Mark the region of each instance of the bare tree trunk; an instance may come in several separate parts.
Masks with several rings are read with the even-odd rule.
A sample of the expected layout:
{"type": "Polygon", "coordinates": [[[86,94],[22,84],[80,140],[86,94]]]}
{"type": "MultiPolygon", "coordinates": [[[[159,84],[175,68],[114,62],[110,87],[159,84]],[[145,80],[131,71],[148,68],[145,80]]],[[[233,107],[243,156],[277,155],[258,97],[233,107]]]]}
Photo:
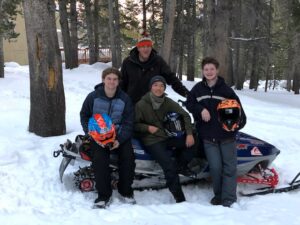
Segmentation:
{"type": "Polygon", "coordinates": [[[232,39],[231,43],[231,47],[233,50],[231,51],[232,65],[232,69],[233,73],[232,76],[233,82],[238,90],[243,89],[240,85],[240,80],[239,80],[242,68],[241,65],[243,62],[240,63],[240,59],[242,55],[240,50],[243,43],[237,40],[234,39],[236,38],[240,38],[242,35],[241,27],[242,25],[241,17],[242,11],[242,5],[241,0],[236,0],[232,2],[233,8],[231,18],[233,22],[231,24],[231,35],[232,39]]]}
{"type": "Polygon", "coordinates": [[[173,36],[174,26],[175,15],[176,7],[176,0],[166,0],[166,11],[164,12],[165,18],[164,16],[163,27],[164,27],[163,32],[164,30],[163,38],[163,42],[160,53],[161,55],[168,64],[170,63],[170,57],[172,40],[173,36]]]}
{"type": "Polygon", "coordinates": [[[23,4],[25,20],[27,40],[30,75],[30,112],[29,131],[41,136],[45,137],[49,136],[62,135],[66,133],[65,116],[65,98],[63,84],[61,57],[59,49],[55,21],[55,5],[53,0],[42,0],[38,1],[34,0],[23,0],[23,4]]]}
{"type": "Polygon", "coordinates": [[[67,6],[67,0],[59,0],[59,19],[61,27],[63,44],[64,50],[65,64],[65,68],[68,69],[71,67],[71,42],[69,29],[68,18],[67,9],[66,4],[67,6]]]}
{"type": "MultiPolygon", "coordinates": [[[[290,91],[292,90],[292,75],[291,71],[290,71],[293,65],[292,61],[288,60],[287,64],[288,62],[288,65],[286,69],[285,68],[287,83],[287,90],[290,91]]],[[[288,51],[288,59],[292,59],[293,57],[293,48],[292,50],[290,46],[287,51],[288,51]]]]}
{"type": "Polygon", "coordinates": [[[3,37],[0,32],[0,78],[4,78],[4,58],[3,43],[3,37]]]}
{"type": "MultiPolygon", "coordinates": [[[[256,91],[257,91],[259,83],[259,79],[260,65],[261,67],[260,62],[261,53],[260,55],[261,49],[261,45],[258,45],[261,43],[258,43],[254,42],[254,43],[251,50],[253,51],[252,56],[252,62],[250,80],[249,89],[253,89],[256,91]]],[[[260,9],[260,0],[259,0],[253,5],[255,12],[255,20],[254,25],[255,29],[253,32],[253,36],[255,37],[259,37],[261,36],[260,19],[261,10],[260,9]]]]}
{"type": "Polygon", "coordinates": [[[187,43],[187,80],[192,81],[194,81],[195,73],[195,30],[196,32],[195,26],[196,8],[196,4],[194,0],[189,0],[187,6],[186,10],[187,12],[187,20],[189,21],[188,25],[188,29],[187,32],[189,37],[187,43]]]}
{"type": "Polygon", "coordinates": [[[70,68],[74,68],[78,67],[78,42],[77,25],[78,21],[77,17],[76,0],[70,0],[70,27],[71,45],[71,63],[70,68]]]}
{"type": "Polygon", "coordinates": [[[114,5],[113,7],[114,0],[110,0],[112,1],[108,1],[109,13],[109,19],[110,35],[110,39],[112,55],[112,66],[116,67],[117,65],[117,61],[116,44],[116,40],[114,28],[114,20],[113,15],[114,17],[114,5]]]}
{"type": "Polygon", "coordinates": [[[171,69],[171,71],[174,71],[176,75],[177,72],[178,58],[178,48],[177,44],[175,49],[173,46],[176,43],[172,43],[171,53],[170,58],[170,63],[169,65],[171,69]]]}
{"type": "Polygon", "coordinates": [[[157,23],[156,19],[158,15],[158,13],[159,12],[155,11],[155,1],[157,0],[150,0],[151,3],[150,4],[152,13],[151,17],[151,21],[149,23],[149,29],[148,33],[152,34],[151,35],[152,41],[153,39],[155,44],[156,50],[159,50],[159,33],[155,32],[156,28],[157,24],[158,26],[158,21],[157,23]]]}
{"type": "Polygon", "coordinates": [[[121,38],[120,29],[121,31],[120,24],[119,6],[118,0],[115,0],[114,15],[115,27],[114,31],[115,33],[115,37],[116,61],[116,68],[119,68],[121,66],[122,62],[122,55],[121,42],[121,38]]]}
{"type": "Polygon", "coordinates": [[[94,29],[94,41],[95,39],[94,48],[95,53],[94,56],[94,62],[98,62],[99,60],[99,0],[94,0],[94,4],[93,19],[94,25],[93,23],[94,29]]]}
{"type": "MultiPolygon", "coordinates": [[[[273,2],[274,1],[270,0],[268,8],[268,20],[267,29],[266,46],[266,51],[264,51],[264,52],[266,56],[266,77],[265,88],[265,92],[267,92],[268,88],[269,81],[271,77],[270,74],[272,72],[270,63],[271,61],[272,52],[271,51],[271,42],[270,44],[271,36],[271,32],[272,16],[273,6],[273,2]]],[[[275,80],[272,81],[275,83],[275,80]]]]}
{"type": "Polygon", "coordinates": [[[296,5],[300,3],[296,3],[296,1],[289,1],[287,4],[289,17],[288,18],[288,37],[289,41],[288,58],[288,64],[289,64],[286,70],[287,76],[287,83],[288,87],[287,87],[289,91],[292,90],[295,94],[299,94],[299,87],[300,83],[299,78],[300,80],[299,69],[300,57],[298,53],[300,45],[300,41],[299,32],[295,32],[300,30],[300,24],[295,23],[296,19],[295,16],[292,11],[296,9],[296,5]]]}
{"type": "Polygon", "coordinates": [[[249,89],[255,89],[253,90],[257,91],[258,85],[258,80],[259,80],[258,76],[259,70],[258,72],[259,64],[259,58],[258,47],[256,46],[255,45],[253,49],[252,62],[251,71],[250,80],[249,89]]]}
{"type": "Polygon", "coordinates": [[[175,35],[179,36],[177,37],[178,39],[178,67],[177,69],[178,77],[181,81],[182,79],[183,72],[184,58],[184,51],[185,39],[184,28],[185,26],[183,13],[184,5],[184,0],[177,0],[178,4],[178,9],[177,13],[178,17],[177,16],[178,22],[178,26],[175,28],[179,30],[178,31],[175,35]]]}
{"type": "MultiPolygon", "coordinates": [[[[292,68],[293,76],[293,83],[292,90],[293,90],[295,94],[299,94],[300,82],[300,55],[298,54],[294,54],[293,61],[293,70],[292,68]]],[[[293,39],[293,49],[295,49],[299,50],[300,48],[300,31],[299,33],[300,28],[300,24],[297,24],[294,32],[295,32],[293,39]]],[[[299,4],[300,6],[300,3],[299,4]]]]}
{"type": "Polygon", "coordinates": [[[230,66],[230,55],[229,40],[228,35],[229,37],[230,13],[230,1],[228,0],[217,1],[213,0],[208,0],[204,2],[205,6],[205,12],[204,19],[205,21],[204,55],[214,57],[220,62],[219,74],[225,78],[226,82],[230,85],[233,83],[230,74],[229,76],[230,66]]]}
{"type": "Polygon", "coordinates": [[[179,78],[178,69],[179,68],[178,66],[180,50],[182,44],[183,44],[181,40],[183,39],[182,30],[183,22],[183,18],[182,14],[183,10],[183,0],[177,0],[176,13],[177,16],[176,16],[174,24],[175,24],[174,29],[172,44],[171,51],[170,61],[169,65],[172,71],[174,71],[177,75],[179,78]]]}
{"type": "Polygon", "coordinates": [[[293,84],[293,90],[295,94],[299,94],[300,84],[300,61],[298,58],[297,61],[299,63],[294,66],[296,67],[294,71],[293,84]]]}
{"type": "Polygon", "coordinates": [[[89,51],[89,63],[90,65],[96,63],[95,59],[98,58],[94,55],[96,54],[95,44],[94,27],[94,23],[92,9],[92,4],[90,0],[84,0],[84,2],[86,18],[87,31],[89,51]]]}
{"type": "MultiPolygon", "coordinates": [[[[4,78],[4,52],[3,39],[3,37],[4,39],[2,30],[0,30],[0,78],[4,78]]],[[[0,18],[1,24],[3,19],[2,2],[3,4],[2,0],[0,0],[0,18]]]]}
{"type": "Polygon", "coordinates": [[[146,0],[142,0],[142,6],[143,18],[142,29],[143,27],[143,32],[146,32],[147,30],[146,14],[147,9],[146,11],[146,0]]]}

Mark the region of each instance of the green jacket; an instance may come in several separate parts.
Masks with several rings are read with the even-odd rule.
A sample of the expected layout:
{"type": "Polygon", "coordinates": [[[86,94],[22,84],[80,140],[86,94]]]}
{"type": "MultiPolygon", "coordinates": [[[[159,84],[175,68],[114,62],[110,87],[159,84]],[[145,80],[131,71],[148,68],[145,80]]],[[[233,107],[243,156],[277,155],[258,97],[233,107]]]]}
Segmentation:
{"type": "Polygon", "coordinates": [[[163,120],[165,116],[168,112],[176,112],[182,115],[184,119],[185,129],[187,134],[192,134],[193,132],[192,128],[191,119],[188,113],[177,103],[171,99],[165,96],[165,100],[157,111],[153,109],[150,97],[150,92],[146,93],[139,102],[135,105],[135,119],[134,130],[137,137],[141,139],[144,145],[151,145],[165,140],[169,138],[165,132],[163,126],[163,120]],[[148,131],[148,126],[151,125],[159,128],[156,133],[152,134],[148,131]]]}

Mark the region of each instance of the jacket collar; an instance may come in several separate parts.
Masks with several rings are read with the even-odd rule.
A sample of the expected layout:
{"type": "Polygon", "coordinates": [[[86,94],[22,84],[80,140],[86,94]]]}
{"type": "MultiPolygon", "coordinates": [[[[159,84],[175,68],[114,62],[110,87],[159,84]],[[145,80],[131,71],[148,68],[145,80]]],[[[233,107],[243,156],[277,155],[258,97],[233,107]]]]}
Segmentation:
{"type": "MultiPolygon", "coordinates": [[[[216,84],[212,87],[211,88],[219,86],[223,84],[224,82],[225,84],[225,81],[223,77],[219,76],[218,77],[216,84]]],[[[204,76],[201,82],[201,83],[207,87],[209,87],[207,83],[207,81],[205,77],[204,76]]]]}
{"type": "MultiPolygon", "coordinates": [[[[102,96],[108,98],[105,93],[104,88],[104,83],[99,83],[101,84],[97,84],[94,88],[96,92],[100,94],[100,96],[102,96]]],[[[119,96],[120,96],[120,94],[121,90],[119,86],[118,86],[115,94],[113,98],[115,98],[119,96]]]]}

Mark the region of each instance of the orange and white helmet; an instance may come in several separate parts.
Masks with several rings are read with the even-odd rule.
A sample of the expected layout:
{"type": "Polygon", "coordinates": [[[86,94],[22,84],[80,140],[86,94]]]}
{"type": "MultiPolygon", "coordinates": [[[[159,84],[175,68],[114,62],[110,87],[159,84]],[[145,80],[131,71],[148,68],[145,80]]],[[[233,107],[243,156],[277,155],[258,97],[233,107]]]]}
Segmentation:
{"type": "Polygon", "coordinates": [[[218,117],[219,120],[222,125],[222,128],[227,131],[234,131],[238,129],[240,121],[241,115],[241,107],[238,101],[234,99],[225,99],[219,103],[217,107],[218,117]]]}
{"type": "Polygon", "coordinates": [[[88,132],[90,136],[94,139],[96,143],[103,147],[111,147],[113,144],[116,138],[116,132],[114,124],[112,122],[111,118],[106,114],[95,114],[89,119],[88,128],[88,132]]]}

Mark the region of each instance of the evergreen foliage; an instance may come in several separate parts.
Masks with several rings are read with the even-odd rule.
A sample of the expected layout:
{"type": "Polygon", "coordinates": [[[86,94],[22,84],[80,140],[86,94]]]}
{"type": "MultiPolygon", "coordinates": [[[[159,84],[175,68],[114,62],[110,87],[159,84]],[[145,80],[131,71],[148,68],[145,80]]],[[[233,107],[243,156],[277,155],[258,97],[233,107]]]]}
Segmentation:
{"type": "Polygon", "coordinates": [[[19,34],[14,31],[15,25],[15,20],[18,13],[20,13],[20,11],[18,9],[18,4],[20,4],[21,0],[0,0],[0,33],[3,38],[8,39],[17,38],[19,34]]]}

